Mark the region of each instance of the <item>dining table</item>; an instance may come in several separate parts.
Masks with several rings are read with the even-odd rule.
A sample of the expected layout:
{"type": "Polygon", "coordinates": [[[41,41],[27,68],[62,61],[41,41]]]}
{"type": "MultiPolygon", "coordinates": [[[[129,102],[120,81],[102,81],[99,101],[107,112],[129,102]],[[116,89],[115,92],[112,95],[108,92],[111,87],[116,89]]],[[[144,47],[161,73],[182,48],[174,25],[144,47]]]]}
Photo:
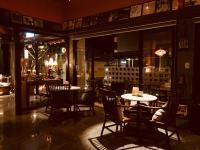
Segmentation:
{"type": "Polygon", "coordinates": [[[132,95],[132,93],[125,93],[127,94],[122,94],[121,97],[122,98],[126,100],[132,101],[136,101],[137,103],[137,117],[136,126],[138,130],[137,130],[138,132],[139,140],[141,140],[140,126],[141,122],[140,119],[141,121],[140,117],[141,111],[140,107],[141,103],[143,103],[155,101],[157,100],[157,97],[153,95],[145,93],[144,93],[141,95],[132,95]]]}

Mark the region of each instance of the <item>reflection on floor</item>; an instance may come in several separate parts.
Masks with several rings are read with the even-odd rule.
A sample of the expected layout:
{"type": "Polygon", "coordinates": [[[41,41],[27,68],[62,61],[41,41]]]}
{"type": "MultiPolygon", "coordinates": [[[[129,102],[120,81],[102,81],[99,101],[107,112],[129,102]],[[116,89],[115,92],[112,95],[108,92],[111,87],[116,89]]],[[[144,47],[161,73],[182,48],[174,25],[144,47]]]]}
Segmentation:
{"type": "MultiPolygon", "coordinates": [[[[59,150],[112,150],[116,149],[121,150],[129,149],[150,150],[166,149],[164,146],[164,138],[162,135],[146,135],[143,141],[139,143],[137,142],[137,138],[126,133],[120,133],[117,135],[111,134],[105,130],[104,136],[100,137],[100,133],[104,116],[102,108],[98,107],[95,108],[96,112],[96,116],[89,112],[79,112],[75,120],[72,115],[60,116],[53,119],[55,120],[48,120],[49,113],[45,113],[45,108],[41,108],[24,114],[19,116],[15,116],[14,105],[14,95],[10,96],[0,96],[0,149],[7,150],[11,149],[20,150],[49,150],[47,149],[59,150]]],[[[181,142],[177,141],[176,137],[172,138],[171,142],[171,146],[172,150],[199,150],[200,146],[200,136],[192,134],[187,128],[187,124],[184,120],[180,120],[179,123],[181,142]]],[[[134,133],[134,130],[130,131],[134,133]]],[[[148,134],[148,132],[143,133],[148,134]]]]}

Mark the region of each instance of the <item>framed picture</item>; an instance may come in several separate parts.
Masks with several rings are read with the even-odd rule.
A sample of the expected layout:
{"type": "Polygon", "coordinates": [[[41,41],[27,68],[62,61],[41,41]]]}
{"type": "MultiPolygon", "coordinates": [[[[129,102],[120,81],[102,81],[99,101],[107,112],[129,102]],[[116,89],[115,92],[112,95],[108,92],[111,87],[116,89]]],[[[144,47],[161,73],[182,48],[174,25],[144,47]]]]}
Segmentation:
{"type": "Polygon", "coordinates": [[[34,25],[34,21],[32,17],[27,16],[23,16],[23,24],[28,25],[32,25],[30,26],[34,25]]]}
{"type": "Polygon", "coordinates": [[[172,3],[172,10],[178,10],[179,6],[179,0],[173,0],[172,3]]]}
{"type": "Polygon", "coordinates": [[[81,28],[82,24],[82,18],[78,18],[76,19],[75,20],[75,27],[76,29],[81,28]]]}
{"type": "Polygon", "coordinates": [[[98,16],[91,16],[90,21],[90,25],[93,26],[98,24],[98,16]]]}
{"type": "Polygon", "coordinates": [[[62,27],[64,31],[68,30],[68,21],[65,21],[62,26],[62,27]]]}
{"type": "Polygon", "coordinates": [[[170,9],[170,2],[167,0],[157,0],[156,7],[156,11],[157,13],[162,12],[169,11],[170,9]]]}
{"type": "Polygon", "coordinates": [[[13,23],[22,24],[22,15],[18,13],[12,12],[11,13],[11,22],[13,23]]]}
{"type": "Polygon", "coordinates": [[[123,8],[119,10],[119,15],[118,20],[120,20],[129,19],[130,13],[130,7],[125,7],[127,8],[123,8]]]}
{"type": "Polygon", "coordinates": [[[35,27],[43,28],[44,27],[44,23],[43,20],[35,18],[34,19],[34,23],[35,27]]]}
{"type": "Polygon", "coordinates": [[[153,14],[155,13],[155,9],[156,1],[151,1],[153,2],[144,3],[143,6],[143,10],[142,15],[146,15],[153,14]]]}
{"type": "Polygon", "coordinates": [[[98,24],[104,24],[108,23],[109,12],[104,12],[106,13],[102,13],[98,15],[98,24]]]}
{"type": "Polygon", "coordinates": [[[71,20],[69,20],[68,23],[68,28],[69,30],[73,30],[75,26],[75,20],[73,19],[71,20]]]}
{"type": "Polygon", "coordinates": [[[131,6],[130,11],[130,18],[137,17],[141,16],[142,12],[142,5],[134,5],[136,6],[131,6]]]}
{"type": "Polygon", "coordinates": [[[109,13],[108,22],[112,22],[118,20],[119,16],[119,10],[114,10],[109,13]]]}
{"type": "Polygon", "coordinates": [[[85,27],[83,28],[88,27],[90,26],[90,16],[86,16],[88,17],[84,17],[82,21],[82,27],[85,27]]]}

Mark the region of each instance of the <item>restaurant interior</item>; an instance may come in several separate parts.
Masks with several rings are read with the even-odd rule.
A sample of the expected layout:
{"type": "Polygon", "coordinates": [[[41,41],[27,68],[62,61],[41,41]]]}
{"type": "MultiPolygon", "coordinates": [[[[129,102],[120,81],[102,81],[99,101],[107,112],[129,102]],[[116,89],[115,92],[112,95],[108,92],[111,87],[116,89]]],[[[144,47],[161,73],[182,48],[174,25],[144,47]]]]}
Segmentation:
{"type": "Polygon", "coordinates": [[[200,42],[200,0],[194,0],[139,0],[109,1],[95,2],[88,0],[84,3],[80,0],[44,0],[43,2],[31,0],[29,5],[23,0],[18,3],[4,0],[0,3],[0,125],[0,149],[10,149],[14,146],[18,149],[92,149],[96,150],[111,149],[183,149],[187,150],[191,149],[198,150],[200,146],[198,142],[200,133],[200,122],[198,118],[200,111],[200,101],[199,86],[200,82],[198,69],[200,64],[199,54],[200,42]],[[45,8],[48,3],[50,8],[45,8]]]}

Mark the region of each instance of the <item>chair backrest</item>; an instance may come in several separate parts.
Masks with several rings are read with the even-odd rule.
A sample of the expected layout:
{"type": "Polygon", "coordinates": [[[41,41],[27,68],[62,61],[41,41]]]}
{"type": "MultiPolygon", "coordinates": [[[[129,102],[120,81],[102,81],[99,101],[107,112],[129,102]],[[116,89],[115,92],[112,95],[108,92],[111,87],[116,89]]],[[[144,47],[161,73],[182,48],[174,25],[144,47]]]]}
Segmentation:
{"type": "Polygon", "coordinates": [[[169,96],[169,99],[167,103],[166,112],[166,118],[165,116],[166,121],[167,121],[171,122],[169,121],[174,121],[176,118],[176,114],[178,109],[179,103],[179,96],[178,98],[177,94],[173,93],[169,96]]]}
{"type": "Polygon", "coordinates": [[[51,98],[50,101],[50,105],[53,107],[62,108],[63,106],[63,108],[67,106],[69,106],[73,104],[72,97],[72,95],[70,91],[70,86],[68,85],[63,85],[55,84],[53,85],[48,85],[49,93],[51,98]]]}
{"type": "Polygon", "coordinates": [[[123,113],[121,109],[123,109],[119,107],[120,103],[120,100],[119,102],[115,91],[107,90],[108,89],[103,89],[101,88],[100,90],[102,98],[103,108],[104,106],[104,112],[107,118],[108,118],[113,121],[117,123],[117,122],[121,122],[122,117],[122,113],[123,113]]]}

